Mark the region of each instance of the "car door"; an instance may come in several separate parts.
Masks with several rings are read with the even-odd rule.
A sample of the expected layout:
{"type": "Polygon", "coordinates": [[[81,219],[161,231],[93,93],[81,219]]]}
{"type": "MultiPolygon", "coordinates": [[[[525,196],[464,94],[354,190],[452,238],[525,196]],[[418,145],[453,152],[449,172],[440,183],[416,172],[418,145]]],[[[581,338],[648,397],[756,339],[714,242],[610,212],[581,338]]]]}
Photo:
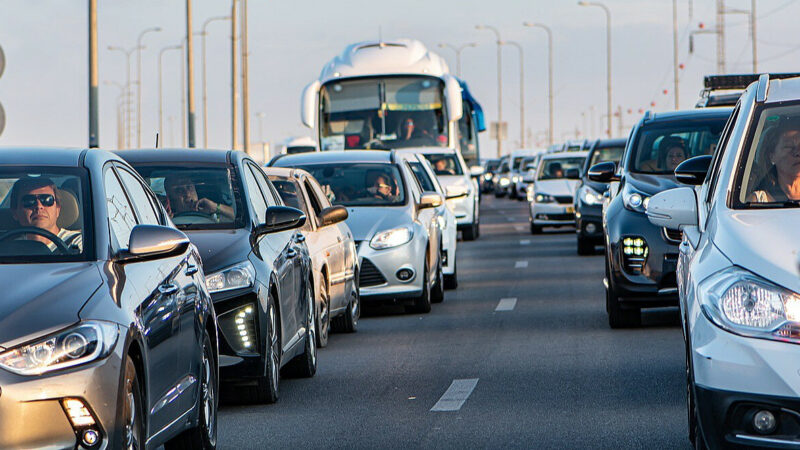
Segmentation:
{"type": "MultiPolygon", "coordinates": [[[[177,402],[170,401],[172,389],[179,385],[180,373],[177,355],[183,350],[178,339],[179,322],[176,307],[177,289],[173,289],[173,280],[180,262],[180,256],[146,261],[129,262],[123,265],[115,265],[116,279],[120,280],[120,286],[113,286],[123,308],[131,308],[140,320],[144,347],[144,358],[146,387],[145,392],[147,409],[149,413],[148,428],[151,435],[166,427],[183,412],[177,402]]],[[[131,231],[140,221],[127,193],[120,181],[113,164],[107,164],[103,173],[103,184],[113,252],[127,248],[131,231]]]]}
{"type": "Polygon", "coordinates": [[[329,269],[329,277],[330,307],[334,310],[346,306],[347,298],[345,291],[346,274],[344,261],[345,257],[344,244],[344,236],[340,227],[341,223],[322,226],[320,217],[322,210],[330,206],[330,204],[315,181],[309,177],[304,177],[302,181],[307,200],[311,209],[314,213],[318,229],[319,238],[324,250],[329,269]]]}
{"type": "MultiPolygon", "coordinates": [[[[438,259],[440,244],[440,233],[435,218],[437,213],[435,208],[418,209],[417,207],[417,219],[427,231],[429,241],[429,250],[428,261],[431,277],[434,275],[438,263],[438,259]]],[[[407,161],[401,165],[405,180],[412,192],[413,200],[417,206],[421,200],[422,189],[407,161]]]]}

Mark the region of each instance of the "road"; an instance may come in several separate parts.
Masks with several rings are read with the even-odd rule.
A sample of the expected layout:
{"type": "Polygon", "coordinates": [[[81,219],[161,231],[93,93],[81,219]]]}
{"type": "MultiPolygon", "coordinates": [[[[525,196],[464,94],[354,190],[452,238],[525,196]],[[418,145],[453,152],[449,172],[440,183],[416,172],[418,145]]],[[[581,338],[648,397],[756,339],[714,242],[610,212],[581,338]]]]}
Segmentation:
{"type": "Polygon", "coordinates": [[[392,308],[371,309],[360,322],[357,334],[332,334],[329,347],[319,352],[319,370],[313,379],[282,379],[280,401],[273,405],[225,405],[219,410],[220,448],[515,448],[687,448],[683,348],[676,308],[645,312],[642,329],[609,330],[604,307],[603,256],[577,257],[573,231],[548,229],[544,235],[529,234],[526,203],[483,196],[480,240],[458,243],[459,289],[446,292],[446,300],[427,315],[407,314],[392,308]],[[443,407],[455,411],[431,411],[443,407]]]}

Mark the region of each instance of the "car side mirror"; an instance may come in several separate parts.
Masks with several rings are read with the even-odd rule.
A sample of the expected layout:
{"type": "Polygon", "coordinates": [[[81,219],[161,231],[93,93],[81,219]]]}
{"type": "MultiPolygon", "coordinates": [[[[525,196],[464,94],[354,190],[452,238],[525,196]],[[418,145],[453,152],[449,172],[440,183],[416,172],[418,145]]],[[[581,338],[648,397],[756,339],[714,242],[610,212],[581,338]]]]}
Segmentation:
{"type": "Polygon", "coordinates": [[[446,198],[447,200],[465,197],[468,196],[469,192],[468,189],[462,186],[450,186],[446,188],[446,198]]]}
{"type": "Polygon", "coordinates": [[[469,170],[470,170],[470,175],[473,177],[479,177],[484,174],[485,171],[483,167],[479,166],[471,166],[469,170]]]}
{"type": "Polygon", "coordinates": [[[566,178],[572,180],[579,180],[580,178],[580,173],[578,169],[576,168],[571,168],[566,170],[565,175],[566,178]]]}
{"type": "Polygon", "coordinates": [[[440,206],[444,201],[442,197],[439,193],[433,192],[427,191],[429,192],[423,192],[419,204],[419,209],[434,208],[440,206]]]}
{"type": "Polygon", "coordinates": [[[602,162],[591,167],[588,172],[588,178],[593,181],[604,183],[607,183],[613,181],[619,181],[619,177],[616,173],[617,168],[616,163],[608,161],[610,162],[602,162]]]}
{"type": "Polygon", "coordinates": [[[141,224],[135,226],[132,230],[129,239],[128,249],[121,251],[118,257],[118,261],[127,261],[141,259],[160,258],[164,258],[180,254],[184,252],[190,244],[189,238],[181,231],[167,226],[155,225],[141,224]]]}
{"type": "Polygon", "coordinates": [[[254,232],[258,235],[283,231],[300,227],[304,225],[306,221],[306,215],[300,210],[295,208],[284,206],[269,206],[266,211],[265,223],[257,226],[254,232]]]}
{"type": "Polygon", "coordinates": [[[701,185],[704,181],[708,172],[712,159],[712,155],[701,155],[686,160],[680,163],[676,168],[674,172],[677,180],[678,181],[684,184],[693,185],[701,185]]]}
{"type": "Polygon", "coordinates": [[[320,214],[321,226],[325,226],[335,224],[344,221],[349,217],[349,213],[345,207],[340,205],[328,207],[323,209],[320,214]]]}
{"type": "Polygon", "coordinates": [[[689,187],[680,187],[661,192],[651,197],[648,204],[646,213],[650,222],[657,226],[676,230],[686,226],[697,226],[698,222],[698,217],[696,199],[696,195],[694,189],[689,187]]]}

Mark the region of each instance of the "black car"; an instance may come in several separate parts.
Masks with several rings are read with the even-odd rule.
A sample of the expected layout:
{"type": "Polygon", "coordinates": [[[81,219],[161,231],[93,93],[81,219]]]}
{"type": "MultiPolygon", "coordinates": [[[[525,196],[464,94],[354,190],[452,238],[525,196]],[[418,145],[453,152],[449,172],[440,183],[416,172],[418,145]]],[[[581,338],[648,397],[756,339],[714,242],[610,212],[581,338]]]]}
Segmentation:
{"type": "Polygon", "coordinates": [[[216,446],[218,385],[217,334],[216,319],[197,251],[183,232],[176,230],[150,189],[129,165],[114,155],[101,150],[5,148],[0,155],[0,273],[3,288],[0,315],[0,448],[76,448],[212,448],[216,446]]]}
{"type": "Polygon", "coordinates": [[[159,196],[177,227],[185,232],[199,249],[207,274],[205,280],[213,299],[220,331],[220,376],[225,392],[247,401],[272,402],[277,401],[280,369],[291,362],[299,376],[312,377],[316,370],[316,331],[313,316],[313,280],[305,237],[297,230],[307,220],[300,210],[284,206],[275,188],[255,162],[242,152],[220,150],[158,149],[124,151],[119,154],[131,163],[159,196]]]}
{"type": "Polygon", "coordinates": [[[482,193],[492,192],[494,188],[493,184],[493,180],[494,174],[499,166],[501,160],[497,159],[490,159],[483,162],[484,172],[479,179],[480,189],[482,193]]]}
{"type": "Polygon", "coordinates": [[[588,175],[589,168],[601,162],[611,162],[618,163],[625,149],[626,139],[598,139],[592,143],[588,155],[580,173],[580,178],[574,199],[577,242],[577,254],[582,255],[594,254],[595,246],[603,244],[602,217],[602,206],[605,194],[608,190],[608,184],[589,180],[588,175]]]}
{"type": "Polygon", "coordinates": [[[649,198],[659,192],[679,186],[674,175],[674,168],[682,161],[695,156],[711,154],[715,147],[722,129],[731,112],[732,108],[707,108],[655,114],[646,113],[632,131],[619,166],[612,162],[599,163],[589,169],[589,179],[596,182],[611,183],[609,190],[610,198],[603,210],[603,229],[605,241],[605,269],[606,303],[610,326],[614,328],[639,325],[641,319],[640,308],[668,306],[676,306],[678,302],[676,275],[678,247],[682,239],[680,230],[658,228],[650,223],[645,214],[649,198]]]}

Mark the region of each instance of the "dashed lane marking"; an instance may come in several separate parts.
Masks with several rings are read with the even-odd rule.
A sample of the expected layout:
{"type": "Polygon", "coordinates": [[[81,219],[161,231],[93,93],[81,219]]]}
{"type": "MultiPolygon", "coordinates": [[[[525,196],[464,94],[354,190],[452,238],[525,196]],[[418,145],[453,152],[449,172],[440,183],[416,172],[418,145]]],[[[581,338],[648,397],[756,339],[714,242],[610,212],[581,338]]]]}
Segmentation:
{"type": "Polygon", "coordinates": [[[458,411],[464,404],[475,388],[479,380],[477,377],[472,379],[455,379],[430,411],[458,411]]]}
{"type": "Polygon", "coordinates": [[[517,303],[517,298],[502,298],[495,309],[496,312],[505,311],[512,311],[517,303]]]}
{"type": "Polygon", "coordinates": [[[516,261],[514,268],[527,268],[528,266],[528,261],[516,261]]]}
{"type": "Polygon", "coordinates": [[[531,240],[524,239],[526,240],[520,240],[520,245],[530,245],[531,240]]]}

